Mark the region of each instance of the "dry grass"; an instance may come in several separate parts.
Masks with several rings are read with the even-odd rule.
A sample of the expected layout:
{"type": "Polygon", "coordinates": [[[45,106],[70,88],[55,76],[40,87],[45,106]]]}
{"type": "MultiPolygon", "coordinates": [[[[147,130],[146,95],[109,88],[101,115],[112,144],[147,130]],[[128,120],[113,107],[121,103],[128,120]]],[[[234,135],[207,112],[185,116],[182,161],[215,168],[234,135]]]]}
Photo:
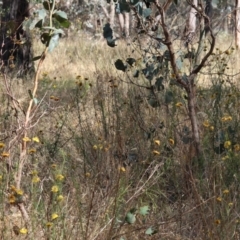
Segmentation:
{"type": "MultiPolygon", "coordinates": [[[[217,134],[224,134],[224,141],[231,141],[233,146],[240,144],[238,120],[239,94],[236,85],[238,76],[212,74],[212,68],[207,67],[199,78],[198,99],[199,121],[201,125],[208,119],[210,125],[200,127],[204,152],[202,162],[193,166],[199,170],[190,179],[185,167],[191,157],[190,143],[186,143],[183,138],[190,126],[183,91],[174,86],[170,87],[174,97],[169,104],[165,103],[165,92],[159,93],[160,107],[152,108],[148,103],[148,91],[128,83],[129,77],[115,69],[114,62],[117,58],[124,59],[132,55],[132,47],[120,42],[117,48],[110,48],[102,41],[91,42],[86,36],[63,38],[57,49],[47,56],[43,66],[38,96],[41,101],[41,106],[32,122],[36,122],[44,111],[46,114],[30,132],[29,137],[39,136],[40,143],[33,142],[29,143],[29,149],[36,148],[36,153],[28,155],[28,162],[25,166],[22,187],[24,191],[25,203],[31,219],[28,236],[23,235],[15,236],[12,230],[13,225],[24,227],[16,207],[8,203],[9,199],[10,185],[14,183],[14,173],[18,166],[18,140],[11,148],[10,158],[14,163],[14,168],[8,173],[3,160],[0,170],[2,180],[0,196],[1,200],[1,239],[84,239],[88,240],[117,239],[187,239],[229,239],[233,236],[238,239],[239,203],[238,190],[239,150],[235,148],[225,148],[221,154],[217,154],[213,147],[217,134]],[[149,212],[144,216],[138,212],[135,224],[128,224],[125,220],[126,215],[133,207],[138,209],[143,206],[149,206],[149,212]],[[149,237],[144,233],[151,225],[158,232],[149,237]],[[38,172],[40,183],[32,183],[34,169],[38,172]],[[232,116],[232,121],[222,121],[222,116],[232,116]],[[65,177],[63,181],[56,180],[56,174],[61,174],[65,177]],[[51,190],[56,184],[60,191],[54,194],[51,190]],[[53,213],[57,213],[59,217],[54,220],[50,219],[53,213]],[[189,180],[194,184],[194,190],[189,190],[189,180]],[[65,197],[61,202],[56,199],[60,194],[65,197]],[[53,223],[51,227],[46,226],[47,221],[53,223]],[[175,107],[181,101],[182,107],[175,107]],[[55,101],[51,96],[59,97],[55,101]],[[156,140],[160,140],[160,145],[156,144],[156,140]],[[236,133],[233,137],[232,130],[236,133]],[[168,140],[173,139],[174,143],[168,140]]],[[[0,110],[2,114],[1,123],[2,142],[8,145],[11,141],[18,120],[10,106],[4,93],[0,110]]],[[[13,93],[24,108],[29,98],[27,91],[31,86],[30,82],[19,83],[15,80],[12,84],[13,93]]],[[[238,73],[238,65],[234,64],[239,56],[235,51],[229,55],[219,54],[220,58],[225,58],[229,66],[227,73],[238,73]]],[[[35,56],[40,53],[41,46],[35,42],[35,56]]],[[[222,42],[216,43],[222,51],[228,50],[228,46],[222,47],[222,42]]],[[[218,60],[213,56],[213,64],[218,65],[218,60]]],[[[139,58],[139,53],[135,50],[134,57],[139,58]]]]}

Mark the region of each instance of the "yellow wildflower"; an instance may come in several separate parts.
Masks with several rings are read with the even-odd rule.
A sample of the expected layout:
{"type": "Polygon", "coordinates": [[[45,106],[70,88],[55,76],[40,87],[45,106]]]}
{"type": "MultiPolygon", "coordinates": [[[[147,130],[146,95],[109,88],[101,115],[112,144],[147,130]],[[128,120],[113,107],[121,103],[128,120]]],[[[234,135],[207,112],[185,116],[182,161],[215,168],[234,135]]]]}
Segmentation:
{"type": "Polygon", "coordinates": [[[210,130],[213,131],[214,130],[214,126],[210,126],[210,130]]]}
{"type": "Polygon", "coordinates": [[[12,191],[16,191],[16,187],[12,185],[10,187],[12,191]]]}
{"type": "Polygon", "coordinates": [[[51,167],[54,169],[56,169],[57,165],[56,164],[52,164],[51,167]]]}
{"type": "Polygon", "coordinates": [[[174,145],[174,140],[171,138],[168,140],[171,145],[174,145]]]}
{"type": "Polygon", "coordinates": [[[57,213],[53,213],[51,217],[52,220],[54,220],[58,218],[59,217],[57,213]]]}
{"type": "Polygon", "coordinates": [[[22,140],[25,142],[30,142],[32,140],[28,137],[24,137],[22,140]]]}
{"type": "Polygon", "coordinates": [[[10,204],[12,204],[16,202],[16,198],[12,193],[10,196],[9,194],[8,200],[10,204]]]}
{"type": "Polygon", "coordinates": [[[59,191],[59,187],[57,185],[53,185],[55,186],[52,186],[51,190],[52,192],[57,193],[59,191]]]}
{"type": "Polygon", "coordinates": [[[229,190],[227,189],[226,188],[223,192],[223,194],[229,194],[229,190]]]}
{"type": "Polygon", "coordinates": [[[228,157],[230,156],[225,156],[223,157],[222,158],[223,162],[224,161],[230,158],[228,157]]]}
{"type": "Polygon", "coordinates": [[[11,155],[7,152],[4,152],[0,155],[5,158],[5,157],[9,157],[11,155]]]}
{"type": "Polygon", "coordinates": [[[16,189],[15,192],[17,195],[23,195],[24,191],[23,193],[23,190],[19,189],[16,189]]]}
{"type": "Polygon", "coordinates": [[[222,119],[222,123],[223,122],[231,121],[232,119],[232,117],[230,116],[226,116],[222,117],[221,121],[222,119]]]}
{"type": "Polygon", "coordinates": [[[52,228],[53,223],[52,222],[48,222],[47,221],[46,226],[50,228],[51,226],[52,228]]]}
{"type": "Polygon", "coordinates": [[[88,171],[85,175],[88,179],[91,175],[88,171]]]}
{"type": "Polygon", "coordinates": [[[230,201],[228,204],[229,207],[232,207],[233,205],[232,201],[231,203],[230,201]]]}
{"type": "Polygon", "coordinates": [[[182,107],[183,104],[180,102],[178,102],[174,105],[177,107],[182,107]]]}
{"type": "Polygon", "coordinates": [[[6,147],[5,146],[5,144],[1,142],[0,143],[0,148],[6,147]]]}
{"type": "Polygon", "coordinates": [[[36,170],[32,170],[31,175],[37,175],[38,173],[38,171],[36,170]]]}
{"type": "Polygon", "coordinates": [[[33,183],[37,183],[41,180],[40,179],[36,174],[35,176],[33,176],[32,181],[33,183]]]}
{"type": "Polygon", "coordinates": [[[98,148],[97,144],[96,146],[95,144],[93,147],[94,150],[97,150],[98,148]]]}
{"type": "Polygon", "coordinates": [[[154,143],[159,146],[160,146],[160,140],[154,140],[154,143]]]}
{"type": "Polygon", "coordinates": [[[155,155],[160,155],[160,152],[156,150],[154,150],[151,152],[155,155]]]}
{"type": "Polygon", "coordinates": [[[221,197],[217,197],[216,199],[219,203],[220,201],[221,203],[222,199],[221,197]]]}
{"type": "Polygon", "coordinates": [[[1,174],[0,176],[0,181],[1,181],[3,177],[2,176],[1,174]]]}
{"type": "Polygon", "coordinates": [[[218,219],[216,221],[215,219],[215,224],[218,225],[222,222],[218,219]]]}
{"type": "Polygon", "coordinates": [[[65,178],[64,177],[62,174],[57,174],[55,177],[56,180],[61,181],[65,178]]]}
{"type": "Polygon", "coordinates": [[[126,172],[126,169],[124,167],[120,167],[119,170],[121,172],[126,172]]]}
{"type": "Polygon", "coordinates": [[[234,147],[235,152],[236,151],[240,151],[240,145],[239,144],[235,144],[234,147]]]}
{"type": "Polygon", "coordinates": [[[103,145],[102,144],[98,144],[98,147],[101,151],[103,149],[103,145]]]}
{"type": "Polygon", "coordinates": [[[59,202],[63,200],[64,199],[63,195],[59,195],[57,198],[57,202],[58,200],[59,202]]]}
{"type": "Polygon", "coordinates": [[[38,136],[34,137],[31,139],[35,142],[39,143],[40,141],[38,137],[36,137],[38,136]]]}
{"type": "Polygon", "coordinates": [[[224,146],[224,148],[228,149],[231,145],[231,142],[229,141],[225,141],[224,146]]]}
{"type": "Polygon", "coordinates": [[[32,154],[36,152],[36,149],[34,148],[32,148],[27,151],[29,152],[27,153],[32,154]]]}
{"type": "Polygon", "coordinates": [[[206,120],[203,122],[203,126],[207,128],[210,127],[210,124],[208,120],[206,120]]]}
{"type": "Polygon", "coordinates": [[[22,228],[18,231],[22,234],[27,234],[28,232],[27,228],[22,228]]]}

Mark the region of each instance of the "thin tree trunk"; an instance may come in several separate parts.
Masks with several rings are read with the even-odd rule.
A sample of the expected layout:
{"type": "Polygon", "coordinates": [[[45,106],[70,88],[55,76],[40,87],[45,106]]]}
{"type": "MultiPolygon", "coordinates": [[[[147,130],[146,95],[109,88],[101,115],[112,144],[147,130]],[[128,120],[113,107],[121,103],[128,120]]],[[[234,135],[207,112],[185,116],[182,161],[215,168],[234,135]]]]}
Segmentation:
{"type": "MultiPolygon", "coordinates": [[[[185,44],[187,47],[189,43],[191,43],[194,37],[196,29],[197,10],[193,7],[191,7],[189,17],[187,20],[186,26],[184,32],[185,44]]],[[[192,3],[196,8],[198,0],[193,0],[193,3],[192,3]]]]}
{"type": "Polygon", "coordinates": [[[240,0],[235,0],[235,9],[236,7],[235,12],[235,43],[236,47],[238,47],[239,49],[240,45],[240,0]]]}
{"type": "Polygon", "coordinates": [[[189,78],[189,83],[187,91],[188,95],[188,105],[189,115],[191,122],[193,138],[193,143],[195,151],[195,156],[191,156],[193,157],[197,156],[198,158],[201,154],[201,143],[200,139],[199,128],[197,119],[196,104],[196,88],[194,83],[195,77],[195,75],[191,75],[189,78]]]}

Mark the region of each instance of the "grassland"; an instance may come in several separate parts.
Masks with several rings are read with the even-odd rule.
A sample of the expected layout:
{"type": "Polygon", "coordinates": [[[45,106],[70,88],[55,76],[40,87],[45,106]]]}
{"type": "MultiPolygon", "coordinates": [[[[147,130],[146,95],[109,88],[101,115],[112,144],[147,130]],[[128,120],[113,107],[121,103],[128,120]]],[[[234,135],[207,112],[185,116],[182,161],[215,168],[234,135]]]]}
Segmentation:
{"type": "MultiPolygon", "coordinates": [[[[194,173],[189,175],[188,162],[192,159],[191,130],[184,91],[180,88],[170,85],[157,95],[159,106],[153,108],[149,101],[149,91],[141,86],[149,84],[143,77],[133,83],[130,72],[127,74],[117,71],[114,65],[116,59],[125,59],[129,57],[141,58],[140,51],[133,45],[127,46],[123,41],[115,48],[108,48],[105,42],[92,40],[83,35],[63,39],[53,53],[47,55],[42,67],[37,96],[37,102],[28,132],[27,147],[27,156],[23,171],[21,189],[16,189],[15,182],[19,164],[20,146],[22,141],[17,129],[23,122],[24,114],[20,109],[26,109],[30,98],[27,90],[32,88],[33,82],[31,78],[25,80],[2,78],[1,85],[0,128],[1,132],[0,151],[1,155],[0,170],[0,231],[1,239],[83,239],[87,240],[134,239],[239,239],[239,166],[240,150],[239,119],[238,52],[232,45],[223,44],[224,38],[220,39],[208,65],[196,79],[197,89],[197,111],[203,150],[203,157],[193,164],[194,173]],[[30,220],[26,225],[17,206],[18,203],[23,203],[28,213],[30,220]],[[21,108],[15,108],[5,86],[10,86],[12,96],[16,98],[21,108]],[[6,168],[11,162],[11,168],[6,168]]],[[[35,42],[34,54],[39,55],[42,46],[35,42]]],[[[185,69],[190,66],[186,62],[185,69]]]]}

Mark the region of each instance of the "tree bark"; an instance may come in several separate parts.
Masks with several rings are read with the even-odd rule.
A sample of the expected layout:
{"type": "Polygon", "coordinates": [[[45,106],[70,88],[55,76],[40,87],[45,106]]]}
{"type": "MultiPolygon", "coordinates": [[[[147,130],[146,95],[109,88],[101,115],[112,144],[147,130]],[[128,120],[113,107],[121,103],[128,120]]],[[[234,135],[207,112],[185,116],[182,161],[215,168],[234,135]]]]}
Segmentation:
{"type": "Polygon", "coordinates": [[[17,74],[18,77],[21,77],[31,70],[33,70],[33,64],[31,63],[32,53],[32,48],[31,39],[29,33],[23,30],[22,24],[24,20],[30,16],[29,11],[29,2],[26,0],[13,0],[11,1],[7,0],[3,0],[2,11],[5,13],[1,15],[0,45],[1,49],[0,55],[2,63],[2,70],[6,71],[12,71],[17,74]]]}
{"type": "MultiPolygon", "coordinates": [[[[190,14],[189,13],[189,18],[187,20],[186,26],[184,32],[185,44],[187,47],[189,43],[191,43],[195,35],[196,27],[197,11],[194,7],[191,7],[190,14]]],[[[197,0],[193,0],[192,4],[196,7],[197,7],[197,0]]]]}
{"type": "Polygon", "coordinates": [[[236,47],[238,47],[239,49],[240,45],[240,0],[235,0],[235,43],[236,47]]]}

